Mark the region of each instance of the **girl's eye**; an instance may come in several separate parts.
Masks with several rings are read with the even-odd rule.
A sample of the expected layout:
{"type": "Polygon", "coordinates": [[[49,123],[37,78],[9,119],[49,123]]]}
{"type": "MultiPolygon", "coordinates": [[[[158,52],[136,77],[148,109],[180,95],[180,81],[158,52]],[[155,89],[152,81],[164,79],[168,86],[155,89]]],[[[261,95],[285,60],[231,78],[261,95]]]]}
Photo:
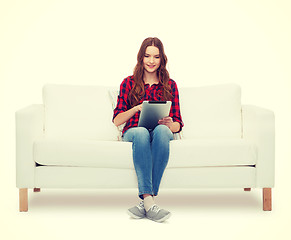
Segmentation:
{"type": "MultiPolygon", "coordinates": [[[[149,55],[144,55],[144,57],[146,57],[147,58],[151,56],[149,55]]],[[[161,57],[159,56],[155,56],[156,59],[159,59],[161,57]]]]}

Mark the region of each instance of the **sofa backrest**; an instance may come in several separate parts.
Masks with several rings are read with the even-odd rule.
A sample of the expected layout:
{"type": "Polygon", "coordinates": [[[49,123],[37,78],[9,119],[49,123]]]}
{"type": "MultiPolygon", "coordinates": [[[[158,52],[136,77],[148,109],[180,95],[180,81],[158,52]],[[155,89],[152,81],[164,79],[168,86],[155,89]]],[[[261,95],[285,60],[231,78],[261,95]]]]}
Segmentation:
{"type": "Polygon", "coordinates": [[[184,123],[183,134],[183,138],[203,138],[212,137],[218,138],[222,137],[233,138],[241,138],[241,91],[240,86],[233,84],[222,84],[218,85],[199,87],[179,88],[180,104],[182,118],[184,123]]]}
{"type": "Polygon", "coordinates": [[[118,132],[117,128],[112,122],[113,113],[109,93],[109,87],[95,86],[84,86],[66,85],[48,84],[43,87],[43,97],[45,112],[45,133],[47,137],[68,138],[82,138],[100,140],[117,140],[118,132]]]}
{"type": "MultiPolygon", "coordinates": [[[[100,140],[120,140],[122,126],[118,130],[112,122],[113,110],[115,108],[118,94],[118,88],[98,86],[85,86],[67,85],[49,84],[44,86],[43,91],[43,98],[45,110],[45,132],[47,137],[68,138],[82,138],[100,140]]],[[[224,84],[211,86],[179,88],[181,113],[183,121],[185,125],[183,129],[183,138],[206,138],[210,137],[237,138],[241,138],[241,90],[239,86],[235,84],[224,84]]]]}

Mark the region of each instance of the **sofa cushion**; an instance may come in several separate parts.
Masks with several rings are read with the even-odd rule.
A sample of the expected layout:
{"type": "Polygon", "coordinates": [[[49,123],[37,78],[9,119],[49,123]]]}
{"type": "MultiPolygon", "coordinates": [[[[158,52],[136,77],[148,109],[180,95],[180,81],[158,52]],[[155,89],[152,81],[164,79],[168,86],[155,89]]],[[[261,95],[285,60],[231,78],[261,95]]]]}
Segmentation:
{"type": "Polygon", "coordinates": [[[101,140],[117,140],[118,135],[118,131],[116,127],[112,122],[113,112],[107,87],[95,86],[86,86],[64,85],[49,84],[44,86],[43,91],[43,98],[45,110],[45,133],[47,137],[75,138],[79,138],[101,140]]]}
{"type": "MultiPolygon", "coordinates": [[[[109,93],[110,99],[110,100],[112,108],[112,113],[115,109],[117,104],[118,99],[119,91],[117,88],[113,88],[113,87],[108,90],[109,93]]],[[[126,124],[126,122],[122,124],[117,127],[117,128],[119,132],[118,140],[122,141],[122,135],[123,129],[126,124]]]]}
{"type": "Polygon", "coordinates": [[[183,167],[197,167],[220,166],[240,166],[255,165],[257,161],[257,150],[256,146],[252,143],[248,141],[241,139],[208,139],[187,139],[175,141],[170,141],[170,160],[168,164],[168,168],[183,167]]]}
{"type": "Polygon", "coordinates": [[[132,144],[128,142],[110,141],[103,141],[70,139],[53,139],[45,138],[37,141],[34,144],[33,152],[34,156],[34,161],[42,165],[67,166],[91,167],[114,168],[133,168],[132,153],[132,144]]]}
{"type": "MultiPolygon", "coordinates": [[[[39,140],[34,143],[34,161],[42,165],[65,166],[93,167],[106,168],[126,168],[133,169],[132,150],[132,143],[128,142],[108,141],[78,140],[70,139],[71,140],[51,139],[44,138],[39,140]]],[[[203,140],[175,140],[170,142],[170,156],[168,164],[168,168],[215,166],[227,166],[250,165],[255,165],[257,157],[256,147],[251,143],[245,140],[237,139],[205,139],[203,140]]]]}
{"type": "Polygon", "coordinates": [[[227,137],[233,138],[236,137],[241,138],[241,91],[239,86],[235,84],[220,84],[222,85],[217,85],[202,87],[195,87],[181,88],[179,89],[180,95],[181,115],[185,125],[183,129],[183,137],[187,139],[196,138],[227,137]]]}

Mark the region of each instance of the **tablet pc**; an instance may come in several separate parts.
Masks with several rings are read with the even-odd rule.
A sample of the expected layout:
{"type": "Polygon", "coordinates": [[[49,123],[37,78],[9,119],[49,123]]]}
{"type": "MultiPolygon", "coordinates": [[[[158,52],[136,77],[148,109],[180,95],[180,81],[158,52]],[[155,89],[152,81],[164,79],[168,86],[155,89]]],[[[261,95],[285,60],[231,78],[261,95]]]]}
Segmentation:
{"type": "Polygon", "coordinates": [[[148,129],[148,130],[152,130],[158,125],[158,121],[163,118],[169,116],[171,106],[172,102],[170,101],[143,101],[142,108],[138,124],[138,127],[144,127],[148,129]]]}

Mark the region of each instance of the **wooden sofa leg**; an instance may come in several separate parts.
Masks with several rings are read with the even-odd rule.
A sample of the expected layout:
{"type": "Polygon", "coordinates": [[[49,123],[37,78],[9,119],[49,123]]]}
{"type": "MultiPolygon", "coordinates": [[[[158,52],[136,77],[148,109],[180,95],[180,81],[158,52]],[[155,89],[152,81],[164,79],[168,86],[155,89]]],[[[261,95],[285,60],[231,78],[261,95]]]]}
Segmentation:
{"type": "Polygon", "coordinates": [[[34,192],[40,192],[42,190],[39,188],[34,188],[34,192]]]}
{"type": "Polygon", "coordinates": [[[27,212],[28,210],[28,189],[26,188],[23,188],[19,189],[19,211],[22,212],[27,212]]]}
{"type": "Polygon", "coordinates": [[[244,191],[251,191],[251,188],[244,188],[244,191]]]}
{"type": "Polygon", "coordinates": [[[271,190],[273,189],[269,188],[263,188],[263,210],[266,211],[271,211],[272,209],[272,192],[271,190]]]}

